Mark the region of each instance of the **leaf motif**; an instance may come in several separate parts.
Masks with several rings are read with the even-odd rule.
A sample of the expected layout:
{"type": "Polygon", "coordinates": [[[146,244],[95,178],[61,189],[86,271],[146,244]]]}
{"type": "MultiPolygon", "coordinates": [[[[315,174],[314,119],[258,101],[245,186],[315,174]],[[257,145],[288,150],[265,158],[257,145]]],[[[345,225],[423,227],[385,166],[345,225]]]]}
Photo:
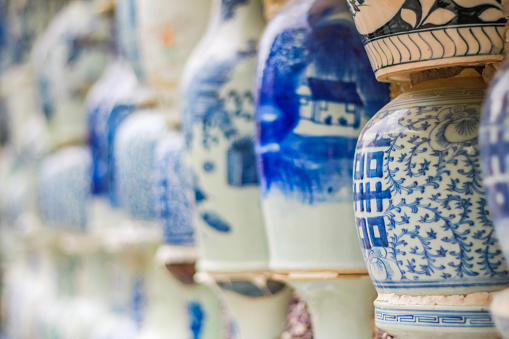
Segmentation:
{"type": "Polygon", "coordinates": [[[498,9],[494,8],[489,8],[480,14],[479,17],[482,20],[486,22],[492,22],[497,21],[505,17],[502,11],[498,9]]]}
{"type": "Polygon", "coordinates": [[[202,214],[202,219],[211,227],[215,229],[220,232],[230,232],[231,228],[229,225],[216,214],[213,212],[206,212],[202,214]]]}
{"type": "Polygon", "coordinates": [[[454,3],[459,6],[467,8],[471,8],[476,7],[480,5],[491,5],[501,9],[502,8],[501,4],[499,4],[497,0],[482,0],[482,3],[478,0],[453,0],[454,3]]]}
{"type": "Polygon", "coordinates": [[[422,9],[422,13],[421,22],[426,19],[433,5],[435,4],[436,0],[420,0],[421,7],[422,9]]]}
{"type": "Polygon", "coordinates": [[[412,10],[406,9],[402,9],[401,12],[401,18],[413,27],[415,27],[417,23],[417,15],[412,10]]]}
{"type": "Polygon", "coordinates": [[[456,15],[455,13],[448,10],[442,8],[438,8],[438,9],[432,12],[428,17],[423,24],[424,25],[429,24],[438,25],[442,25],[446,24],[452,20],[456,15]]]}

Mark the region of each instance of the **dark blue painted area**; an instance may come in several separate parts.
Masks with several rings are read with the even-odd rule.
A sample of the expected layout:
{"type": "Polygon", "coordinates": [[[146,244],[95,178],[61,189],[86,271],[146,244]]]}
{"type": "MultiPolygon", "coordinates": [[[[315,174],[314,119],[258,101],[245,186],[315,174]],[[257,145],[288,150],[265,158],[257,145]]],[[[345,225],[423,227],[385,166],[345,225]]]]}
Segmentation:
{"type": "Polygon", "coordinates": [[[223,20],[228,20],[233,18],[234,17],[236,8],[241,5],[246,5],[251,1],[257,1],[255,0],[221,0],[221,15],[223,20]]]}
{"type": "Polygon", "coordinates": [[[154,166],[156,178],[156,212],[159,222],[163,228],[164,241],[168,244],[177,246],[190,245],[194,245],[194,231],[192,223],[193,207],[192,195],[193,189],[189,174],[189,170],[185,164],[183,152],[184,152],[182,139],[169,137],[161,141],[157,148],[154,166]]]}
{"type": "Polygon", "coordinates": [[[136,106],[131,104],[115,103],[111,102],[113,95],[110,91],[107,96],[98,101],[91,110],[88,117],[89,131],[89,142],[92,154],[92,193],[95,195],[109,195],[112,206],[119,207],[120,203],[115,183],[114,170],[114,142],[116,133],[120,125],[129,115],[135,111],[136,106]]]}
{"type": "MultiPolygon", "coordinates": [[[[343,188],[352,187],[351,171],[357,138],[334,132],[305,133],[296,131],[299,122],[306,121],[319,127],[341,127],[360,132],[362,117],[369,119],[390,100],[388,84],[377,83],[354,24],[349,21],[331,18],[340,9],[328,8],[322,12],[311,15],[303,11],[296,23],[290,28],[281,29],[279,25],[283,19],[273,21],[267,29],[263,39],[272,41],[269,51],[261,51],[261,55],[268,55],[263,61],[264,69],[259,69],[257,110],[256,115],[258,130],[257,150],[262,187],[264,194],[274,189],[308,204],[346,199],[336,195],[343,188]],[[309,116],[301,115],[304,105],[312,105],[309,116]],[[345,110],[338,118],[337,110],[345,110]]],[[[294,6],[299,10],[304,10],[303,6],[294,6]]]]}
{"type": "Polygon", "coordinates": [[[206,318],[206,313],[202,306],[199,302],[194,301],[188,304],[188,311],[190,323],[190,329],[192,333],[192,339],[201,339],[202,337],[204,322],[206,318]]]}

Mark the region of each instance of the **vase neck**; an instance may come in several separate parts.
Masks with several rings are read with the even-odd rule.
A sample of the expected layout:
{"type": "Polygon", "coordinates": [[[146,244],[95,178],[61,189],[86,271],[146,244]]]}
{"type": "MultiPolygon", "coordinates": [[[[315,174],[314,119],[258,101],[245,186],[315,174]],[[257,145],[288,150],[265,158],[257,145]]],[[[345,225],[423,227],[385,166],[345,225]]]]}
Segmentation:
{"type": "Polygon", "coordinates": [[[246,31],[253,30],[258,30],[264,26],[263,9],[261,4],[261,0],[214,0],[212,9],[211,22],[209,27],[209,31],[215,31],[226,26],[246,31]]]}

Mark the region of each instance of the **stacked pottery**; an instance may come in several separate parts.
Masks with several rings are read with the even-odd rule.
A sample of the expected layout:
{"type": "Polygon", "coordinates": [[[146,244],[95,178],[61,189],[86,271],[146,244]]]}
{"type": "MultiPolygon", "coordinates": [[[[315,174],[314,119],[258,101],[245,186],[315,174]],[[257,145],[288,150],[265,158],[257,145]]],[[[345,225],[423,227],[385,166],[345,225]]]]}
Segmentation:
{"type": "Polygon", "coordinates": [[[169,119],[179,121],[179,83],[185,63],[206,28],[207,17],[210,10],[210,0],[191,0],[185,1],[175,0],[171,1],[163,0],[128,0],[135,9],[132,13],[136,11],[137,15],[131,15],[132,20],[137,22],[139,47],[139,59],[143,69],[143,76],[158,93],[161,102],[168,111],[169,119]]]}
{"type": "Polygon", "coordinates": [[[290,2],[269,24],[261,42],[257,80],[258,89],[257,112],[258,133],[257,146],[259,173],[262,189],[263,205],[271,255],[270,266],[279,279],[288,281],[308,303],[313,323],[314,337],[321,338],[343,337],[368,338],[372,336],[372,303],[375,297],[356,239],[351,172],[356,142],[361,129],[377,110],[389,101],[389,86],[378,83],[372,73],[368,59],[359,40],[345,0],[302,0],[290,2]]]}
{"type": "Polygon", "coordinates": [[[261,2],[257,0],[234,1],[224,0],[215,0],[209,29],[189,60],[183,78],[183,103],[186,157],[193,174],[195,193],[195,223],[198,235],[200,254],[198,266],[201,271],[213,274],[225,293],[225,300],[235,319],[235,329],[240,339],[281,336],[286,309],[290,294],[288,289],[276,284],[276,288],[268,288],[269,283],[262,273],[268,269],[268,252],[261,208],[253,142],[255,133],[253,98],[253,89],[258,40],[265,24],[263,19],[261,2]],[[253,314],[266,315],[258,319],[252,318],[253,314]],[[267,309],[275,311],[269,316],[267,309]]]}
{"type": "Polygon", "coordinates": [[[65,7],[55,18],[44,33],[38,38],[32,54],[32,63],[35,70],[40,94],[41,106],[47,118],[51,137],[53,144],[58,145],[85,140],[87,128],[84,100],[88,90],[100,76],[106,66],[109,49],[110,22],[104,15],[100,15],[97,8],[91,2],[75,1],[65,7]]]}
{"type": "Polygon", "coordinates": [[[421,0],[417,1],[397,1],[381,4],[370,1],[351,1],[350,6],[377,78],[381,80],[411,80],[412,87],[379,111],[363,130],[357,145],[354,167],[354,197],[357,228],[365,260],[379,295],[375,305],[375,317],[377,326],[401,338],[493,338],[498,337],[488,308],[493,293],[509,285],[507,266],[493,228],[481,175],[478,136],[481,103],[484,96],[485,85],[479,73],[469,66],[477,66],[501,60],[503,47],[501,36],[505,23],[499,1],[474,1],[454,0],[449,3],[421,0]]]}
{"type": "MultiPolygon", "coordinates": [[[[509,122],[508,99],[509,70],[507,61],[500,70],[491,87],[484,104],[479,137],[481,152],[481,166],[483,171],[484,183],[488,195],[487,203],[493,219],[497,235],[500,240],[501,247],[507,261],[509,257],[509,218],[508,213],[509,209],[508,188],[509,181],[508,168],[509,137],[506,128],[509,122]]],[[[491,308],[497,328],[504,338],[509,338],[509,289],[495,295],[491,308]]],[[[483,235],[491,235],[484,231],[483,235]]],[[[499,254],[494,252],[490,255],[499,254]]]]}

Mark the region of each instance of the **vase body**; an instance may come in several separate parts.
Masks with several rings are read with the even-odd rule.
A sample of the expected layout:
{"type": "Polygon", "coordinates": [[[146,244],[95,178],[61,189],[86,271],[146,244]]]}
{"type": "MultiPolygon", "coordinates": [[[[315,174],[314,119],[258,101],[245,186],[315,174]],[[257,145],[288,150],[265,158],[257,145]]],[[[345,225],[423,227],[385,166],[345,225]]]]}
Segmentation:
{"type": "Polygon", "coordinates": [[[169,132],[159,143],[157,147],[155,161],[154,165],[156,174],[156,212],[158,220],[163,230],[164,240],[166,244],[173,246],[194,247],[195,243],[195,234],[192,222],[193,213],[194,193],[191,176],[185,162],[185,151],[184,138],[182,134],[178,132],[169,132]]]}
{"type": "Polygon", "coordinates": [[[185,63],[201,37],[205,30],[210,9],[211,0],[191,0],[190,2],[158,0],[136,0],[136,6],[138,14],[141,58],[144,76],[151,85],[158,91],[160,99],[164,106],[171,111],[175,118],[179,118],[179,83],[185,63]]]}
{"type": "Polygon", "coordinates": [[[217,272],[263,270],[267,268],[267,247],[260,203],[253,142],[255,130],[253,115],[253,87],[256,62],[257,43],[264,26],[261,4],[257,0],[239,1],[216,0],[209,30],[189,61],[183,78],[184,124],[187,154],[186,158],[193,172],[196,190],[196,226],[199,234],[201,255],[199,265],[202,270],[217,272]]]}
{"type": "Polygon", "coordinates": [[[166,124],[163,116],[149,111],[138,111],[126,119],[119,128],[114,144],[115,150],[115,162],[114,166],[115,176],[118,180],[118,195],[121,200],[120,204],[132,219],[151,221],[155,221],[155,201],[154,190],[155,186],[154,173],[154,165],[155,151],[157,144],[166,131],[166,124]]]}
{"type": "Polygon", "coordinates": [[[77,1],[71,3],[57,15],[48,28],[38,39],[32,55],[32,62],[38,83],[42,108],[46,115],[52,143],[56,145],[85,140],[87,129],[84,99],[88,90],[98,79],[106,66],[110,47],[109,38],[111,27],[110,21],[96,14],[96,10],[92,4],[82,1],[77,1]]]}
{"type": "Polygon", "coordinates": [[[269,24],[261,42],[257,81],[258,88],[257,117],[257,153],[263,205],[271,255],[270,268],[278,272],[330,270],[346,273],[367,273],[356,240],[355,223],[352,204],[352,164],[357,138],[364,124],[390,99],[388,86],[377,82],[373,74],[344,1],[309,1],[292,1],[269,24]]]}
{"type": "Polygon", "coordinates": [[[409,1],[399,0],[382,3],[376,1],[350,0],[350,8],[354,16],[356,26],[361,36],[377,78],[381,80],[404,80],[405,73],[442,67],[476,65],[502,61],[504,48],[503,35],[506,20],[502,11],[501,1],[484,0],[480,1],[456,0],[449,2],[415,0],[409,1]]]}
{"type": "Polygon", "coordinates": [[[373,338],[373,328],[372,324],[373,314],[373,301],[376,297],[376,293],[371,282],[367,276],[363,278],[357,279],[334,280],[330,279],[308,280],[288,280],[287,283],[294,288],[301,297],[306,301],[311,317],[314,338],[324,339],[331,338],[351,338],[368,339],[373,338]]]}
{"type": "MultiPolygon", "coordinates": [[[[509,136],[506,129],[509,124],[509,106],[507,100],[509,93],[508,87],[509,81],[508,63],[505,63],[494,80],[487,95],[483,108],[479,139],[481,150],[481,165],[484,178],[483,182],[487,192],[487,200],[501,248],[507,261],[509,257],[509,183],[508,159],[509,149],[509,136]]],[[[508,291],[496,296],[491,310],[497,320],[497,328],[505,338],[509,337],[509,310],[506,306],[509,299],[508,291]]]]}
{"type": "Polygon", "coordinates": [[[263,279],[264,286],[258,286],[256,280],[240,279],[227,282],[218,282],[227,308],[232,318],[231,334],[233,338],[243,339],[268,338],[280,338],[284,330],[284,325],[290,302],[292,295],[292,290],[283,284],[274,281],[263,279]]]}
{"type": "Polygon", "coordinates": [[[465,335],[490,337],[495,336],[491,316],[485,309],[492,292],[502,289],[508,284],[507,266],[494,233],[491,218],[486,205],[486,195],[483,187],[477,138],[481,103],[484,96],[484,81],[467,70],[458,77],[425,82],[402,94],[382,109],[365,127],[358,141],[354,165],[354,197],[356,222],[362,249],[372,280],[379,294],[375,312],[376,326],[402,337],[427,337],[431,335],[461,338],[465,335]],[[433,328],[405,323],[405,317],[409,316],[422,322],[428,314],[435,318],[433,328]],[[449,316],[463,319],[461,324],[451,325],[449,316]],[[482,324],[478,324],[476,319],[482,319],[482,324]]]}
{"type": "Polygon", "coordinates": [[[90,170],[91,162],[89,149],[85,147],[67,147],[45,158],[41,165],[38,181],[37,198],[40,217],[44,224],[63,231],[74,232],[83,232],[87,230],[91,195],[91,183],[90,170]]]}

